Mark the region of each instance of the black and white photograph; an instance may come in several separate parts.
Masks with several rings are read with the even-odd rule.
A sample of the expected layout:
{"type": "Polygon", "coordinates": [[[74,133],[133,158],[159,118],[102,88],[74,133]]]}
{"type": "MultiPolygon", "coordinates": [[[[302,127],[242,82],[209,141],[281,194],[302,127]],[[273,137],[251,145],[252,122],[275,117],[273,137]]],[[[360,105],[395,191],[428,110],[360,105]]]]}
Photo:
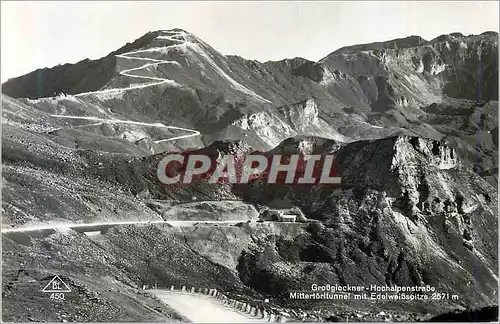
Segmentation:
{"type": "Polygon", "coordinates": [[[98,323],[112,322],[201,323],[454,322],[498,322],[499,279],[498,168],[498,58],[499,1],[1,1],[1,247],[1,322],[98,323]]]}

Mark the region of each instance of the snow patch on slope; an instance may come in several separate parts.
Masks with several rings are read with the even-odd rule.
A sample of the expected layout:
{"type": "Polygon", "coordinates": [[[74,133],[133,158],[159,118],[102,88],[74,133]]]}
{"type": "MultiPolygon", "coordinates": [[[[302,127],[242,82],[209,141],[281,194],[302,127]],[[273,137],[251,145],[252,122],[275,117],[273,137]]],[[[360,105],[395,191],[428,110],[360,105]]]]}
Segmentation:
{"type": "Polygon", "coordinates": [[[442,63],[443,64],[435,63],[431,65],[431,68],[430,73],[434,75],[437,75],[444,71],[446,68],[446,64],[442,63]]]}
{"type": "Polygon", "coordinates": [[[200,45],[196,43],[187,42],[183,45],[188,49],[195,52],[206,60],[215,71],[224,78],[229,81],[233,88],[248,95],[257,99],[257,100],[269,103],[273,103],[270,100],[266,99],[239,83],[231,77],[215,63],[215,62],[203,49],[200,45]]]}
{"type": "Polygon", "coordinates": [[[320,82],[321,85],[328,85],[332,83],[337,82],[338,79],[347,79],[347,75],[337,70],[332,71],[328,68],[323,67],[323,76],[321,81],[320,82]]]}
{"type": "Polygon", "coordinates": [[[332,72],[328,69],[322,69],[324,70],[323,74],[323,78],[320,82],[321,85],[327,85],[332,83],[335,82],[335,78],[332,72]]]}

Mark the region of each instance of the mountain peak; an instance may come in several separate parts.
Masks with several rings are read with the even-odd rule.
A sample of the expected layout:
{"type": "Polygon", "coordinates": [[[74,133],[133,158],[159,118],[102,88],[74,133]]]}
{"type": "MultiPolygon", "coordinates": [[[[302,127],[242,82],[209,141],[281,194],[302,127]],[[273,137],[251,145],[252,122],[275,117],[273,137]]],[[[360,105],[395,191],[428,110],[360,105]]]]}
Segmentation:
{"type": "Polygon", "coordinates": [[[173,39],[186,42],[201,42],[201,40],[195,35],[182,29],[178,28],[173,28],[175,29],[167,30],[161,30],[157,31],[158,35],[156,38],[159,39],[167,39],[171,40],[173,39]]]}
{"type": "Polygon", "coordinates": [[[195,35],[185,30],[178,28],[166,30],[158,30],[150,31],[145,34],[139,38],[130,43],[128,43],[119,49],[109,54],[110,55],[118,55],[137,50],[153,47],[160,47],[169,46],[175,44],[179,45],[183,43],[197,43],[208,47],[208,45],[195,35]]]}
{"type": "Polygon", "coordinates": [[[154,31],[152,32],[163,33],[171,33],[169,34],[176,33],[192,34],[191,35],[193,34],[184,29],[178,28],[173,28],[171,29],[162,29],[154,31]]]}

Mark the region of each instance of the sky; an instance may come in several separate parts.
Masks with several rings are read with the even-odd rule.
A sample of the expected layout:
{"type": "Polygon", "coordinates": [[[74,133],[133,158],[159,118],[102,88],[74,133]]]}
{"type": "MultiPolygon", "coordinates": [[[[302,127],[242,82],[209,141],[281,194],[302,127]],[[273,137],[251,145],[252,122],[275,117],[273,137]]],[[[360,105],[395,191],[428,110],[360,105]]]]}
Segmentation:
{"type": "Polygon", "coordinates": [[[86,58],[95,59],[104,56],[150,31],[164,29],[181,28],[196,35],[223,54],[236,54],[248,59],[263,61],[300,57],[316,61],[343,46],[380,41],[413,35],[418,35],[429,40],[442,34],[461,32],[466,35],[499,30],[499,1],[453,2],[438,1],[398,2],[394,1],[316,2],[252,2],[248,1],[192,2],[101,1],[33,2],[21,1],[9,2],[1,1],[1,81],[28,73],[38,68],[49,67],[66,63],[75,63],[86,58]]]}

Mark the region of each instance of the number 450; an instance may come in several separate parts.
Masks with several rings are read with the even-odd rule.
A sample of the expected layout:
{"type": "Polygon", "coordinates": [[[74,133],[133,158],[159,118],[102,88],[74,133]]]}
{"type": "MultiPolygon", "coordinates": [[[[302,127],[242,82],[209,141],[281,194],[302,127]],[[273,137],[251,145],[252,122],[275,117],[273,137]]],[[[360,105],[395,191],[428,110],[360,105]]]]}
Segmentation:
{"type": "Polygon", "coordinates": [[[51,293],[50,298],[50,299],[59,300],[64,300],[65,298],[64,293],[51,293]]]}

